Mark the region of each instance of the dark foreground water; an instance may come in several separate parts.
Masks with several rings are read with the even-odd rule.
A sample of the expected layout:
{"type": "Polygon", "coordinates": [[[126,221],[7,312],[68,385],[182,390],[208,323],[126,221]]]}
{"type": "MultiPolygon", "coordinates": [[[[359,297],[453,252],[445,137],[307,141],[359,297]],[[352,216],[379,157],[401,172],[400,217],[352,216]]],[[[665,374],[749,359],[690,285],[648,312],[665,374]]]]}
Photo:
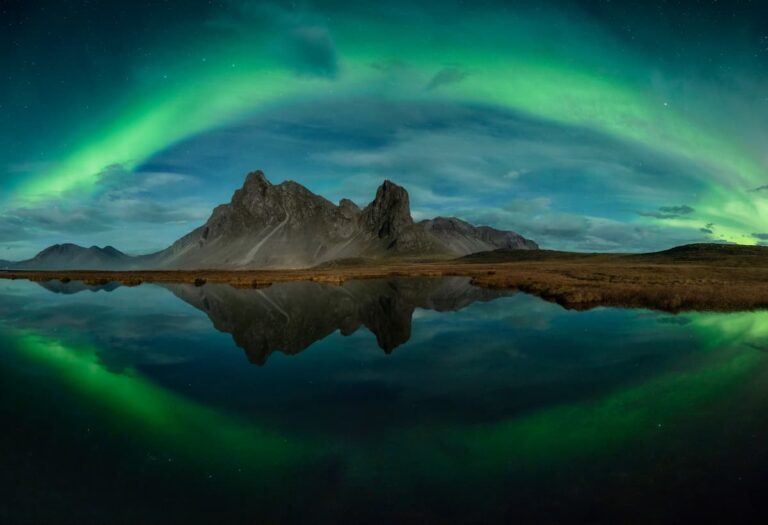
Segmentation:
{"type": "Polygon", "coordinates": [[[705,522],[765,522],[768,498],[768,312],[692,313],[675,316],[641,310],[600,309],[576,313],[527,295],[480,290],[458,279],[349,282],[342,287],[293,282],[258,290],[236,290],[226,286],[143,285],[135,288],[0,280],[0,523],[548,523],[680,523],[693,517],[705,522]]]}

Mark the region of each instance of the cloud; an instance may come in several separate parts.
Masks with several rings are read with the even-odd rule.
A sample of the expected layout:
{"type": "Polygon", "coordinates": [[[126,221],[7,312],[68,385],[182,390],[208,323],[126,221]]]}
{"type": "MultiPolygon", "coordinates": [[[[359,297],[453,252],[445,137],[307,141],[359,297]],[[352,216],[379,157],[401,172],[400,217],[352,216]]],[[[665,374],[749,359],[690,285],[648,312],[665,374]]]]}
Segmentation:
{"type": "Polygon", "coordinates": [[[323,144],[308,156],[342,180],[346,176],[340,168],[357,177],[363,172],[396,179],[409,186],[421,184],[445,195],[460,193],[477,197],[487,193],[508,194],[513,190],[565,197],[572,200],[585,195],[601,209],[611,207],[611,212],[626,215],[646,202],[687,196],[700,189],[696,178],[702,174],[699,167],[684,166],[666,157],[654,156],[631,145],[616,143],[609,138],[584,130],[530,120],[519,116],[485,109],[445,107],[427,104],[410,108],[411,114],[403,114],[402,108],[395,106],[380,114],[360,116],[349,115],[347,110],[339,108],[336,122],[321,118],[303,121],[313,123],[314,129],[322,130],[326,137],[343,135],[344,140],[323,144]],[[349,122],[361,123],[362,117],[368,126],[355,126],[349,122]],[[670,183],[660,185],[662,179],[670,183]]]}
{"type": "MultiPolygon", "coordinates": [[[[14,252],[15,260],[29,257],[47,245],[62,242],[77,242],[90,245],[96,243],[119,245],[123,250],[122,240],[133,246],[145,244],[149,238],[161,245],[151,245],[152,249],[161,248],[169,227],[176,227],[176,234],[184,233],[210,214],[211,206],[199,197],[185,196],[185,190],[194,190],[199,182],[197,178],[178,173],[153,171],[132,173],[117,165],[112,165],[101,172],[92,192],[71,191],[56,199],[46,200],[0,211],[0,243],[24,241],[14,252]]],[[[168,243],[175,238],[167,238],[168,243]]]]}
{"type": "Polygon", "coordinates": [[[662,220],[674,219],[691,214],[695,212],[694,208],[687,205],[681,205],[677,206],[663,206],[658,208],[658,211],[640,211],[636,213],[641,216],[650,217],[662,220]]]}
{"type": "Polygon", "coordinates": [[[433,90],[442,86],[461,82],[470,74],[467,70],[456,67],[446,67],[437,72],[432,78],[425,88],[427,90],[433,90]]]}
{"type": "Polygon", "coordinates": [[[20,222],[17,218],[6,213],[2,213],[0,216],[0,242],[5,243],[29,239],[32,235],[20,222]]]}
{"type": "Polygon", "coordinates": [[[328,30],[319,26],[302,26],[294,28],[290,33],[290,38],[283,49],[287,60],[297,73],[303,75],[323,77],[332,79],[337,77],[339,69],[338,56],[335,46],[328,30]]]}
{"type": "Polygon", "coordinates": [[[641,216],[654,218],[658,219],[663,220],[678,218],[680,216],[672,214],[668,214],[652,211],[640,211],[636,213],[641,216]]]}
{"type": "Polygon", "coordinates": [[[179,188],[188,189],[200,183],[197,178],[179,173],[159,171],[140,171],[135,173],[127,170],[120,164],[115,164],[106,168],[99,174],[96,191],[106,195],[112,200],[128,197],[146,196],[155,191],[163,189],[175,189],[177,194],[179,188]]]}
{"type": "Polygon", "coordinates": [[[216,14],[205,23],[218,33],[237,36],[242,42],[251,44],[258,50],[266,43],[265,51],[295,71],[299,75],[336,79],[340,68],[338,53],[329,30],[326,26],[326,17],[305,5],[299,5],[295,2],[283,3],[252,1],[229,0],[225,8],[216,10],[216,14]]]}
{"type": "Polygon", "coordinates": [[[609,251],[616,252],[661,250],[677,245],[705,241],[700,232],[693,228],[675,228],[634,224],[608,218],[583,215],[558,211],[547,197],[533,200],[516,199],[510,202],[504,207],[490,210],[480,208],[459,210],[457,216],[476,224],[490,224],[496,227],[515,231],[538,242],[541,247],[559,249],[581,251],[609,251]]]}
{"type": "Polygon", "coordinates": [[[753,233],[750,235],[754,238],[764,241],[768,241],[768,233],[753,233]]]}
{"type": "Polygon", "coordinates": [[[700,228],[699,231],[703,233],[709,234],[713,234],[713,230],[708,228],[700,228]]]}
{"type": "Polygon", "coordinates": [[[38,206],[10,209],[0,215],[3,226],[0,230],[0,241],[20,240],[45,234],[77,234],[105,232],[117,227],[125,228],[137,224],[150,224],[159,225],[175,223],[187,223],[203,219],[207,213],[196,207],[180,206],[178,202],[164,203],[149,200],[123,198],[110,200],[106,198],[90,202],[69,202],[64,205],[54,202],[41,202],[38,206]]]}
{"type": "Polygon", "coordinates": [[[681,205],[679,206],[663,206],[658,209],[662,212],[680,215],[687,215],[693,213],[695,210],[691,207],[687,205],[681,205]]]}
{"type": "Polygon", "coordinates": [[[762,185],[757,187],[750,190],[748,191],[753,192],[759,192],[768,190],[768,184],[764,185],[762,185]]]}
{"type": "Polygon", "coordinates": [[[16,208],[10,212],[18,224],[25,228],[43,230],[55,232],[94,232],[107,230],[107,215],[104,210],[90,205],[78,206],[63,206],[55,202],[47,202],[35,207],[16,208]]]}
{"type": "Polygon", "coordinates": [[[516,180],[527,173],[529,172],[527,170],[523,170],[511,169],[506,173],[501,176],[505,179],[510,180],[516,180]]]}

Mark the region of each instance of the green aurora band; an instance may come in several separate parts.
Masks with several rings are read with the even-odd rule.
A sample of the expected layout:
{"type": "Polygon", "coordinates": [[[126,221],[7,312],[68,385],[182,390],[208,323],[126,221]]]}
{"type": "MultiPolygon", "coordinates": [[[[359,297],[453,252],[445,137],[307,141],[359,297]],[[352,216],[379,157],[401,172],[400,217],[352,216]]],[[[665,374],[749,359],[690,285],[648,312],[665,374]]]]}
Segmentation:
{"type": "MultiPolygon", "coordinates": [[[[545,17],[506,17],[482,13],[460,22],[458,26],[426,36],[415,27],[394,27],[386,20],[367,24],[363,30],[356,19],[340,17],[327,24],[340,60],[339,72],[332,77],[299,73],[276,52],[268,36],[233,36],[222,42],[196,44],[186,55],[205,59],[190,59],[166,68],[170,81],[133,93],[133,102],[95,136],[81,136],[74,147],[61,152],[63,159],[54,169],[36,172],[10,196],[11,202],[25,204],[43,197],[56,197],[72,189],[88,191],[106,167],[119,163],[131,170],[166,148],[202,132],[236,122],[239,118],[308,99],[319,101],[361,96],[405,102],[425,101],[480,105],[512,111],[549,122],[588,129],[643,147],[655,153],[701,166],[708,190],[691,203],[711,222],[716,222],[724,240],[756,243],[744,235],[744,231],[758,231],[768,220],[768,201],[756,199],[745,190],[763,184],[765,169],[757,155],[691,113],[685,104],[668,104],[652,88],[650,77],[641,72],[653,70],[649,58],[632,52],[591,26],[574,19],[564,25],[565,41],[577,43],[568,48],[543,44],[539,35],[552,27],[545,17]],[[447,67],[468,72],[462,80],[425,90],[430,78],[447,67]],[[403,49],[409,50],[403,61],[403,49]]],[[[670,226],[687,226],[691,224],[675,219],[665,222],[670,226]]],[[[652,221],[639,216],[636,221],[652,221]]]]}

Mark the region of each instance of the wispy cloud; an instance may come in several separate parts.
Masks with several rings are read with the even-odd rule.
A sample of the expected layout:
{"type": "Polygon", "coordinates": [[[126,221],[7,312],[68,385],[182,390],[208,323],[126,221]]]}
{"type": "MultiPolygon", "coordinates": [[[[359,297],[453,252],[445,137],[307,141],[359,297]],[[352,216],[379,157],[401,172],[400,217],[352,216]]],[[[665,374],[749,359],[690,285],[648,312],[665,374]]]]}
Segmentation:
{"type": "Polygon", "coordinates": [[[432,78],[425,88],[427,90],[433,90],[446,85],[459,83],[463,81],[469,74],[468,70],[457,67],[445,67],[437,72],[432,78]]]}
{"type": "Polygon", "coordinates": [[[663,206],[658,209],[662,212],[679,215],[688,215],[696,211],[691,207],[687,205],[680,205],[678,206],[663,206]]]}
{"type": "Polygon", "coordinates": [[[0,212],[0,243],[24,242],[13,250],[16,258],[29,257],[49,244],[61,242],[78,242],[91,245],[101,239],[111,244],[121,244],[115,239],[124,239],[130,247],[141,252],[141,245],[153,248],[162,248],[162,239],[173,240],[166,228],[174,227],[178,235],[179,229],[190,229],[206,219],[211,210],[210,205],[180,189],[194,190],[199,181],[194,177],[179,173],[163,172],[147,172],[129,173],[122,166],[114,165],[102,171],[93,191],[89,193],[70,192],[57,199],[45,200],[0,212]],[[157,244],[149,245],[147,239],[157,239],[157,244]]]}
{"type": "Polygon", "coordinates": [[[676,206],[662,206],[657,209],[657,211],[638,211],[637,214],[641,216],[650,217],[662,220],[674,219],[690,215],[694,213],[695,209],[687,205],[680,205],[676,206]]]}
{"type": "Polygon", "coordinates": [[[702,241],[706,240],[696,228],[674,228],[651,225],[634,224],[597,216],[561,212],[556,209],[548,199],[542,198],[534,201],[524,200],[513,200],[502,208],[488,209],[464,209],[459,211],[460,216],[472,222],[491,224],[517,232],[534,239],[544,248],[564,249],[582,251],[650,251],[667,248],[676,245],[702,241]]]}

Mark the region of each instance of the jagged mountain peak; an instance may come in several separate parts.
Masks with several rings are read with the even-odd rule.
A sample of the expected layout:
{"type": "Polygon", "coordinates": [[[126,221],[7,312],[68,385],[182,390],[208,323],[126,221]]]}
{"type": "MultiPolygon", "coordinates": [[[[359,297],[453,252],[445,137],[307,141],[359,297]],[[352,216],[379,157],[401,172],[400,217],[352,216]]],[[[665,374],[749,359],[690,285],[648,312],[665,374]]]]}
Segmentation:
{"type": "Polygon", "coordinates": [[[412,219],[408,192],[402,187],[386,179],[378,188],[374,200],[362,211],[364,223],[380,238],[390,238],[398,235],[414,224],[412,219]]]}
{"type": "Polygon", "coordinates": [[[345,209],[343,208],[360,211],[360,209],[358,205],[349,199],[345,198],[342,198],[339,202],[339,207],[345,209]]]}
{"type": "Polygon", "coordinates": [[[272,186],[272,184],[266,177],[262,170],[257,170],[247,174],[243,189],[249,189],[259,187],[263,187],[272,186]]]}
{"type": "Polygon", "coordinates": [[[52,246],[27,263],[30,267],[94,269],[111,268],[180,269],[239,269],[273,267],[308,267],[339,259],[361,258],[448,258],[501,248],[536,249],[536,244],[512,232],[505,232],[486,227],[478,228],[456,218],[440,218],[415,224],[411,215],[409,194],[406,189],[387,179],[377,189],[374,199],[362,209],[349,199],[341,199],[337,205],[294,181],[272,184],[261,169],[248,174],[242,187],[235,191],[230,202],[216,207],[206,223],[161,252],[133,259],[110,246],[85,248],[70,244],[52,246]]]}

